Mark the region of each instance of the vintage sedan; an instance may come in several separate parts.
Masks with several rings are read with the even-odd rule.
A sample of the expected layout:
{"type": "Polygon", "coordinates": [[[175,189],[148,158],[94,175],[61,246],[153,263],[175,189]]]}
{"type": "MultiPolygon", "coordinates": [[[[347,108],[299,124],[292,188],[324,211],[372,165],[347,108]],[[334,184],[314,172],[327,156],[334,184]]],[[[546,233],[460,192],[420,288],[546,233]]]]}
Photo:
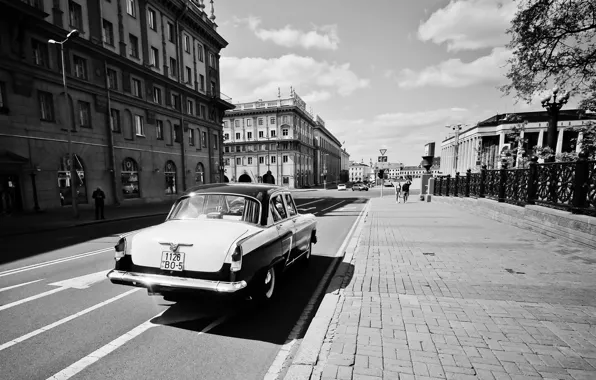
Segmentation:
{"type": "Polygon", "coordinates": [[[168,299],[175,300],[198,293],[221,294],[245,294],[259,301],[268,301],[274,296],[279,275],[296,262],[308,263],[312,250],[312,244],[317,244],[316,217],[312,214],[300,214],[291,193],[285,188],[266,184],[225,183],[196,186],[186,191],[174,204],[165,221],[158,225],[140,230],[119,240],[115,248],[115,268],[106,275],[112,283],[147,288],[150,295],[162,295],[168,299]]]}

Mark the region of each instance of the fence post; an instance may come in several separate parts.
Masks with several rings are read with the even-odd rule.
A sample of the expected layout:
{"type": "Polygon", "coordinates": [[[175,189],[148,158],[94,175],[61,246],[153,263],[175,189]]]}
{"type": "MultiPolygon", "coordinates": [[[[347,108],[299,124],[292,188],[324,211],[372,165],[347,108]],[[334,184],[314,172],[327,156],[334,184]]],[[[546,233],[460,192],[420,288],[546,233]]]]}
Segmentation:
{"type": "Polygon", "coordinates": [[[586,152],[582,150],[578,155],[578,159],[575,166],[575,176],[573,186],[574,192],[571,210],[572,213],[580,213],[582,209],[586,207],[586,206],[589,172],[589,165],[587,159],[588,156],[586,152]]]}
{"type": "Polygon", "coordinates": [[[453,196],[456,197],[459,195],[458,189],[460,181],[460,176],[459,172],[456,172],[455,177],[454,193],[453,196]]]}
{"type": "Polygon", "coordinates": [[[484,198],[485,196],[485,191],[486,173],[487,167],[486,165],[482,165],[480,175],[480,180],[479,189],[478,198],[484,198]]]}
{"type": "Polygon", "coordinates": [[[506,194],[507,170],[507,166],[505,162],[503,162],[499,171],[499,179],[498,198],[498,202],[504,202],[505,200],[506,194]]]}
{"type": "Polygon", "coordinates": [[[446,179],[446,187],[445,196],[449,196],[450,195],[449,192],[451,179],[451,175],[449,174],[446,179]]]}
{"type": "Polygon", "coordinates": [[[470,196],[470,192],[471,174],[471,169],[468,169],[466,173],[466,182],[465,193],[465,197],[469,197],[470,196]]]}
{"type": "Polygon", "coordinates": [[[529,170],[527,188],[527,195],[526,204],[530,205],[535,204],[534,200],[536,199],[537,186],[538,168],[538,157],[533,155],[530,161],[529,166],[529,170]]]}

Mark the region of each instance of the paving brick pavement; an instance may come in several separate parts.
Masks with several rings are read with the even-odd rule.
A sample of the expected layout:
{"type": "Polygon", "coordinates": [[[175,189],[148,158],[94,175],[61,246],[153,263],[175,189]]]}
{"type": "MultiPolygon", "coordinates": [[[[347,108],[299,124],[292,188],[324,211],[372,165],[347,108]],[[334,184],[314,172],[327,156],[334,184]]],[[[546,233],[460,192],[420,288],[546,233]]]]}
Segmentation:
{"type": "Polygon", "coordinates": [[[447,204],[425,203],[414,199],[405,204],[396,204],[392,198],[375,198],[372,203],[345,277],[337,305],[310,379],[396,380],[467,379],[497,380],[538,379],[596,380],[596,253],[586,248],[471,214],[447,204]]]}

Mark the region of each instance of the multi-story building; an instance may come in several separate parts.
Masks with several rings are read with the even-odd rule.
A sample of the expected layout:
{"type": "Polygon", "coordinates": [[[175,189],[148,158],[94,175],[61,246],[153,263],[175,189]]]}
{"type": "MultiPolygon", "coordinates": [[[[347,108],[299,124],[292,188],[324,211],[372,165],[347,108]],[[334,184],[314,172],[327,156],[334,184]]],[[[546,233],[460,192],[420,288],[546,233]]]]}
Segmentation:
{"type": "Polygon", "coordinates": [[[313,184],[318,185],[326,183],[336,183],[340,181],[341,164],[342,154],[341,144],[338,140],[325,126],[325,122],[317,115],[314,132],[315,142],[314,171],[315,175],[313,184]]]}
{"type": "Polygon", "coordinates": [[[340,155],[341,155],[340,166],[340,182],[345,182],[349,181],[349,170],[350,162],[349,158],[350,156],[346,149],[345,148],[341,148],[340,155]]]}
{"type": "Polygon", "coordinates": [[[220,96],[219,56],[227,42],[218,34],[212,2],[211,15],[206,12],[202,0],[35,0],[0,0],[0,152],[0,186],[11,201],[10,208],[49,208],[72,203],[70,184],[76,185],[77,203],[92,203],[91,192],[100,185],[106,194],[108,203],[156,201],[170,199],[190,185],[221,181],[221,122],[225,110],[234,107],[220,96]],[[70,151],[73,155],[76,178],[71,180],[70,151]],[[62,45],[58,44],[74,29],[78,30],[62,45]],[[66,96],[62,75],[64,69],[68,91],[66,96]],[[60,52],[64,46],[64,61],[60,52]]]}
{"type": "Polygon", "coordinates": [[[349,179],[351,182],[355,182],[368,181],[370,177],[371,167],[363,163],[352,163],[349,168],[349,179]]]}
{"type": "Polygon", "coordinates": [[[339,175],[340,159],[339,150],[335,151],[329,141],[333,141],[336,146],[338,140],[325,128],[324,121],[307,110],[305,102],[292,90],[290,97],[264,101],[236,104],[235,108],[225,113],[223,130],[224,136],[224,180],[235,182],[260,182],[280,184],[290,188],[297,188],[315,185],[323,181],[323,173],[327,170],[328,175],[339,175]]]}
{"type": "MultiPolygon", "coordinates": [[[[529,155],[535,146],[543,147],[547,146],[549,116],[546,111],[509,114],[498,114],[475,125],[464,128],[459,132],[457,144],[454,134],[441,142],[441,173],[453,175],[457,172],[463,173],[469,169],[477,172],[483,164],[489,169],[495,169],[500,167],[501,155],[505,148],[514,148],[516,136],[512,136],[512,130],[516,127],[523,127],[519,137],[527,141],[523,148],[529,155]],[[456,156],[456,144],[458,148],[456,156]]],[[[581,126],[591,120],[596,120],[595,116],[590,114],[584,115],[578,110],[560,110],[557,128],[557,138],[556,153],[569,152],[579,149],[579,144],[575,147],[574,141],[581,137],[572,128],[581,126]]]]}

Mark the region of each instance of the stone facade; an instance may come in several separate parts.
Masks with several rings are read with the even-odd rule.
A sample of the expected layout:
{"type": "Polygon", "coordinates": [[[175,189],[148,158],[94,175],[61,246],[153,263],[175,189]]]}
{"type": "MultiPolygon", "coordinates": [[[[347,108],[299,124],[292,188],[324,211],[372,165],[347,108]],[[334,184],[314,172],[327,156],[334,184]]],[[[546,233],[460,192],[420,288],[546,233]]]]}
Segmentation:
{"type": "Polygon", "coordinates": [[[199,183],[220,182],[222,149],[221,121],[225,110],[233,107],[219,92],[219,53],[227,44],[199,3],[179,0],[99,1],[20,1],[0,0],[0,188],[4,196],[1,211],[43,209],[71,204],[69,144],[76,160],[78,203],[92,204],[92,191],[100,185],[106,194],[108,203],[161,201],[171,199],[188,187],[199,183]],[[80,33],[63,44],[68,90],[68,103],[64,94],[60,45],[47,42],[51,39],[61,42],[74,26],[80,33]],[[176,21],[175,15],[181,14],[187,5],[186,12],[176,21]],[[160,53],[152,55],[152,48],[160,53]]]}

